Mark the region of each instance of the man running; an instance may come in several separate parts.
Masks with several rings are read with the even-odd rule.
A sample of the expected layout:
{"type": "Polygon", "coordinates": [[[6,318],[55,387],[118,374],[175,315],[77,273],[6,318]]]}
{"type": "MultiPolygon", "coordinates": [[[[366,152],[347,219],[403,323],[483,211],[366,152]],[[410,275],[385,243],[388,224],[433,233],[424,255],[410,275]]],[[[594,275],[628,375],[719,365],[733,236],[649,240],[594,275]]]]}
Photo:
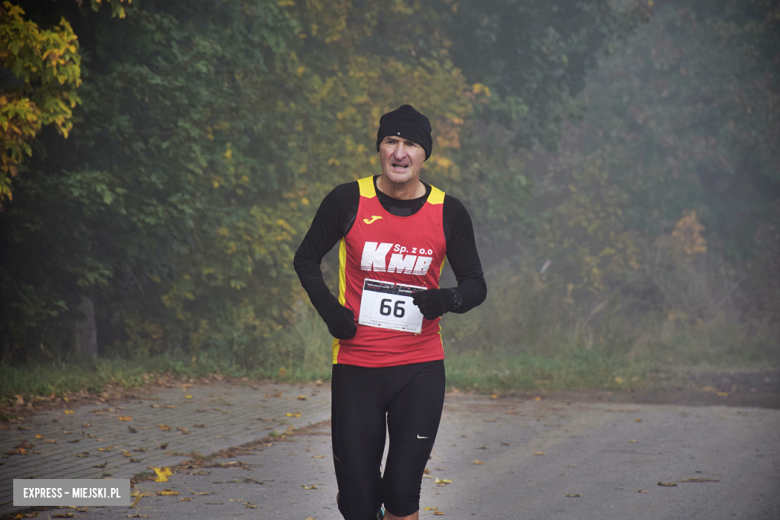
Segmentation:
{"type": "Polygon", "coordinates": [[[469,215],[462,202],[419,180],[422,163],[430,157],[433,145],[429,119],[407,104],[381,117],[376,144],[383,173],[338,186],[324,198],[294,260],[295,269],[312,303],[334,336],[332,384],[332,445],[338,488],[337,506],[346,520],[418,519],[422,476],[438,431],[445,393],[444,353],[438,320],[446,312],[464,313],[482,303],[487,292],[469,215]],[[324,282],[320,266],[322,258],[339,241],[339,299],[332,294],[324,282]],[[446,255],[459,283],[455,288],[439,288],[439,278],[446,255]],[[389,437],[389,449],[383,475],[379,472],[387,430],[389,437]]]}

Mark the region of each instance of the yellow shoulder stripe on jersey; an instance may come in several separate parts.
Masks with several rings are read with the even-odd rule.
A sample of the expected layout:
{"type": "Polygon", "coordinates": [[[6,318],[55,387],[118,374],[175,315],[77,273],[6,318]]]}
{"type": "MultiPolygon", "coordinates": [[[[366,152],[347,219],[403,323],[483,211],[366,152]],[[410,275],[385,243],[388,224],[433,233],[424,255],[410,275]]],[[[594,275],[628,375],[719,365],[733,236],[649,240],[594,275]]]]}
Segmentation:
{"type": "Polygon", "coordinates": [[[443,204],[445,193],[437,188],[431,185],[431,192],[427,200],[428,203],[436,205],[437,204],[443,204]]]}
{"type": "Polygon", "coordinates": [[[359,185],[360,197],[373,198],[376,196],[376,193],[374,185],[373,176],[369,176],[358,180],[359,185]]]}

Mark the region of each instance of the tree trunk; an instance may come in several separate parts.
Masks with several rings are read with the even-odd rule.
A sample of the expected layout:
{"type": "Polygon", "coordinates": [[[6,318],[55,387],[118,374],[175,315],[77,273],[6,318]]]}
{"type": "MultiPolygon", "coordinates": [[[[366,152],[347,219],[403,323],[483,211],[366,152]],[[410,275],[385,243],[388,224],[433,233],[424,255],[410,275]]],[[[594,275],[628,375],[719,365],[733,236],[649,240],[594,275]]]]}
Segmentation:
{"type": "Polygon", "coordinates": [[[79,309],[84,317],[81,321],[76,322],[74,328],[74,349],[78,357],[86,359],[96,359],[98,354],[97,335],[94,307],[92,300],[87,297],[83,297],[79,309]]]}

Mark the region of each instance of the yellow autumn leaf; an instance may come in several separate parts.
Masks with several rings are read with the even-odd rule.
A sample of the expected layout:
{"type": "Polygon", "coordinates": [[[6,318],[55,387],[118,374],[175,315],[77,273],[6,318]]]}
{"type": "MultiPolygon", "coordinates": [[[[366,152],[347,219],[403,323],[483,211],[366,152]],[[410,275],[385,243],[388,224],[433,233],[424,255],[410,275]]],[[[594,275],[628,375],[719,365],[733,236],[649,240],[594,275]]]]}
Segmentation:
{"type": "Polygon", "coordinates": [[[153,471],[158,475],[153,481],[160,483],[168,481],[168,477],[172,476],[172,471],[166,467],[162,468],[152,467],[153,471]]]}
{"type": "Polygon", "coordinates": [[[301,413],[300,412],[296,412],[294,413],[286,413],[285,415],[288,417],[301,417],[301,413]]]}
{"type": "Polygon", "coordinates": [[[132,421],[132,416],[127,416],[121,415],[118,417],[120,421],[132,421]]]}
{"type": "Polygon", "coordinates": [[[484,462],[477,459],[476,458],[473,462],[472,460],[472,464],[477,465],[482,465],[486,464],[484,462]]]}
{"type": "Polygon", "coordinates": [[[546,453],[544,452],[533,452],[533,455],[542,456],[542,455],[546,455],[546,453]]]}
{"type": "Polygon", "coordinates": [[[162,496],[170,496],[179,495],[179,493],[180,492],[169,489],[164,489],[160,491],[157,491],[157,495],[162,496]]]}

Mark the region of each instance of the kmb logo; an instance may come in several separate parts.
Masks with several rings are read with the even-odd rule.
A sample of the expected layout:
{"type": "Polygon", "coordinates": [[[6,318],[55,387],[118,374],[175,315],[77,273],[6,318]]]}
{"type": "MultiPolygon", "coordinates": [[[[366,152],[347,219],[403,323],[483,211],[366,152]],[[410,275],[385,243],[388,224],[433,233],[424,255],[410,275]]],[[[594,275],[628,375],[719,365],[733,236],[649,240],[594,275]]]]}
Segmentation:
{"type": "Polygon", "coordinates": [[[433,254],[433,250],[424,248],[411,248],[411,253],[420,253],[404,255],[404,253],[410,250],[403,246],[389,243],[365,242],[361,262],[361,269],[367,271],[422,275],[426,275],[433,260],[433,256],[422,256],[433,254]],[[396,251],[390,256],[389,266],[386,261],[387,255],[391,250],[396,251]]]}

